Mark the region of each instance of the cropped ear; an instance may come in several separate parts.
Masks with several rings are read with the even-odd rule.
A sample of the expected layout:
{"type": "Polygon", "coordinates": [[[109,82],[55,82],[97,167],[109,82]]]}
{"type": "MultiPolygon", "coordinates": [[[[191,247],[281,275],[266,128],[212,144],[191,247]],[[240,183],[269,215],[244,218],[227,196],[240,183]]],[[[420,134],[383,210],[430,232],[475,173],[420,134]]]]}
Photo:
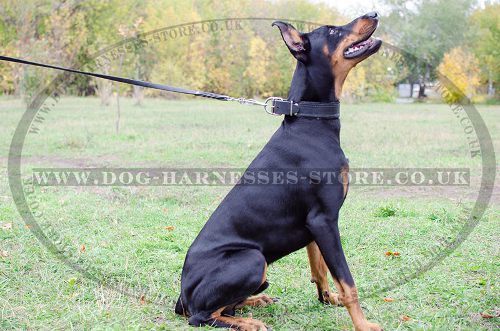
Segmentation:
{"type": "Polygon", "coordinates": [[[307,35],[298,31],[290,24],[285,22],[279,21],[272,22],[272,26],[276,26],[280,29],[281,35],[285,43],[293,56],[298,60],[302,62],[307,62],[308,58],[308,54],[310,50],[310,43],[307,35]]]}

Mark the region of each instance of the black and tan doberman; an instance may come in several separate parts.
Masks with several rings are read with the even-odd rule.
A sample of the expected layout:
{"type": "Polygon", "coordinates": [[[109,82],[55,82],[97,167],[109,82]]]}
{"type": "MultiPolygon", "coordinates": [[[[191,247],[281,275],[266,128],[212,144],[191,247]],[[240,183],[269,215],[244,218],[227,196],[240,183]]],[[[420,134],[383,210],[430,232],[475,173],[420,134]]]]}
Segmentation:
{"type": "MultiPolygon", "coordinates": [[[[340,123],[337,117],[301,117],[292,115],[285,116],[281,126],[251,164],[248,169],[336,169],[344,181],[327,184],[309,181],[291,182],[284,185],[247,185],[241,182],[233,188],[214,212],[193,243],[186,256],[181,279],[181,293],[176,306],[176,313],[186,316],[191,326],[207,325],[242,330],[269,330],[265,324],[255,319],[234,316],[234,309],[247,305],[265,305],[273,302],[272,298],[260,293],[267,288],[266,271],[269,264],[306,246],[311,268],[312,281],[316,284],[320,301],[345,306],[351,316],[355,330],[383,330],[379,325],[368,322],[361,309],[356,288],[342,249],[338,225],[339,212],[347,193],[347,178],[348,165],[339,141],[340,123]],[[327,278],[329,270],[338,293],[330,291],[327,278]]],[[[278,21],[272,24],[279,28],[283,39],[297,63],[288,98],[295,103],[308,102],[327,104],[337,102],[347,75],[354,66],[378,51],[382,42],[371,37],[378,24],[377,13],[368,13],[343,26],[322,26],[308,33],[300,33],[290,24],[278,21]]]]}

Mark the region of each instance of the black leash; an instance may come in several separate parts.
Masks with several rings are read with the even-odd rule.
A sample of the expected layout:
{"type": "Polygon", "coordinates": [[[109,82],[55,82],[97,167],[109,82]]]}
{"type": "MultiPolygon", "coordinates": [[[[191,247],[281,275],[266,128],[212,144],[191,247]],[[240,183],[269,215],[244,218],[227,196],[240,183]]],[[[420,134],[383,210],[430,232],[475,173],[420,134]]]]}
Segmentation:
{"type": "Polygon", "coordinates": [[[295,102],[276,97],[269,97],[264,103],[253,99],[235,98],[225,95],[202,91],[186,89],[172,86],[108,75],[83,71],[67,68],[39,63],[0,55],[0,60],[17,63],[70,72],[105,79],[122,83],[171,92],[191,95],[225,101],[233,101],[248,105],[256,105],[263,106],[265,110],[268,114],[332,119],[339,118],[340,105],[339,102],[326,103],[310,102],[295,102]]]}

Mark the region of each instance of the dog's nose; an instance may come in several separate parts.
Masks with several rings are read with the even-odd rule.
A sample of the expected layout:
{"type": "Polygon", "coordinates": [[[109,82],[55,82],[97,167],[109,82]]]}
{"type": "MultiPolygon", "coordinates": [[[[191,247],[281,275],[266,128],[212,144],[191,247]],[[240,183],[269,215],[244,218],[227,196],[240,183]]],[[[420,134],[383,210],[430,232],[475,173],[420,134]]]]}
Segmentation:
{"type": "Polygon", "coordinates": [[[377,19],[378,17],[378,13],[376,11],[370,12],[364,15],[366,16],[373,19],[377,19]]]}

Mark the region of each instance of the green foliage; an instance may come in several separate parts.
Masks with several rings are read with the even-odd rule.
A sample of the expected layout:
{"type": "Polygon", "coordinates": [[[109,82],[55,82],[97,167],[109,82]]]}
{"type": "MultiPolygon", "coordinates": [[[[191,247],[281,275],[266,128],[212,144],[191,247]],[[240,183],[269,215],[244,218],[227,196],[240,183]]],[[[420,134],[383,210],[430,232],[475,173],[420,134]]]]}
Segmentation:
{"type": "Polygon", "coordinates": [[[267,68],[269,64],[270,53],[264,40],[257,36],[250,39],[250,43],[248,49],[248,55],[249,61],[247,67],[244,72],[244,77],[248,79],[249,87],[248,95],[262,95],[263,88],[265,88],[267,81],[267,68]]]}
{"type": "MultiPolygon", "coordinates": [[[[0,43],[3,53],[50,63],[76,67],[145,80],[246,97],[286,96],[296,62],[283,44],[277,30],[270,27],[271,20],[252,20],[216,21],[214,30],[210,24],[180,25],[192,22],[235,17],[279,17],[288,20],[300,30],[308,32],[314,27],[300,21],[314,22],[320,24],[344,24],[353,18],[342,17],[336,9],[324,3],[310,0],[288,1],[187,1],[159,0],[145,2],[137,0],[96,0],[60,2],[45,0],[5,0],[0,7],[0,43]],[[193,27],[198,32],[185,34],[193,27]],[[116,43],[127,40],[121,47],[116,43]],[[157,29],[157,34],[147,34],[157,29]]],[[[377,54],[361,64],[349,76],[343,91],[345,100],[355,102],[364,100],[387,102],[394,100],[396,84],[405,79],[413,82],[434,80],[434,67],[441,62],[444,54],[464,40],[464,36],[470,24],[469,40],[482,68],[481,84],[493,87],[498,80],[499,57],[497,47],[489,47],[498,44],[498,4],[470,13],[472,0],[420,0],[416,2],[395,0],[386,0],[389,10],[387,16],[381,19],[382,38],[410,52],[413,56],[403,56],[402,62],[377,54]]],[[[33,70],[17,65],[0,63],[0,93],[23,96],[27,99],[47,84],[57,73],[47,70],[33,70]]],[[[175,98],[182,97],[153,90],[144,90],[77,75],[69,75],[65,80],[66,93],[72,95],[101,95],[104,104],[109,103],[113,92],[141,98],[142,94],[175,98]]]]}
{"type": "Polygon", "coordinates": [[[384,218],[394,216],[396,215],[397,210],[394,206],[390,205],[386,205],[388,206],[382,206],[377,209],[374,214],[374,216],[378,217],[382,217],[384,218]]]}
{"type": "Polygon", "coordinates": [[[467,98],[472,99],[476,96],[479,83],[479,64],[477,59],[468,50],[457,47],[445,54],[442,62],[438,67],[439,73],[443,75],[452,82],[454,86],[447,89],[448,93],[444,94],[444,99],[449,103],[459,102],[465,94],[467,98]]]}
{"type": "MultiPolygon", "coordinates": [[[[500,80],[500,51],[497,46],[500,42],[500,4],[496,3],[486,4],[484,9],[477,10],[471,15],[470,20],[471,29],[470,38],[470,42],[472,46],[472,50],[479,61],[482,77],[482,81],[488,83],[488,95],[493,98],[493,90],[500,80]]],[[[499,95],[497,91],[497,100],[499,95]]]]}
{"type": "Polygon", "coordinates": [[[434,70],[442,60],[444,54],[452,48],[463,43],[465,35],[468,29],[466,22],[475,0],[430,0],[408,1],[386,0],[391,9],[389,14],[381,28],[385,33],[386,40],[407,52],[402,54],[402,61],[408,69],[405,76],[400,77],[400,79],[412,83],[421,83],[428,82],[436,77],[434,70]]]}

